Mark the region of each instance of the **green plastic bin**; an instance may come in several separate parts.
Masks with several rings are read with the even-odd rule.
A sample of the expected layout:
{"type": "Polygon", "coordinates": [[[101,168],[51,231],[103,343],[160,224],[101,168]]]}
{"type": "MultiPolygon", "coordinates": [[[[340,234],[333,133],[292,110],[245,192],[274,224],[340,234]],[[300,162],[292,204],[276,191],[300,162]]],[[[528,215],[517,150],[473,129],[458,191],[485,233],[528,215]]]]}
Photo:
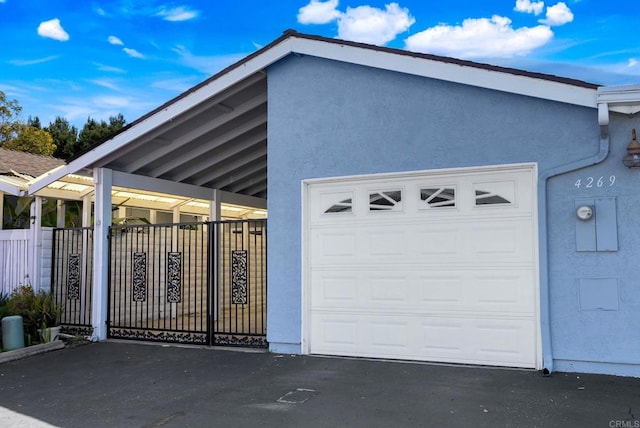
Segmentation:
{"type": "Polygon", "coordinates": [[[16,349],[24,348],[24,336],[23,317],[18,315],[4,317],[2,320],[2,347],[4,351],[8,351],[16,349]]]}

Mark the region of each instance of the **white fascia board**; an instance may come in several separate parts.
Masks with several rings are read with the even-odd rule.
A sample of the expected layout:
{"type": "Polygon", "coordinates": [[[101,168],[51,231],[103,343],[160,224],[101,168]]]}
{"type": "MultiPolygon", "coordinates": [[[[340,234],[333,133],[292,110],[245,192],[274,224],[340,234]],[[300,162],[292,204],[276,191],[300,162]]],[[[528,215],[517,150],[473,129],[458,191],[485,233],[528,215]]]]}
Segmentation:
{"type": "Polygon", "coordinates": [[[167,180],[126,173],[116,171],[112,171],[112,187],[121,187],[153,192],[183,196],[191,198],[209,200],[213,199],[213,189],[196,186],[190,184],[175,182],[167,180]]]}
{"type": "Polygon", "coordinates": [[[267,200],[262,198],[229,192],[220,190],[219,192],[221,201],[221,203],[226,203],[234,205],[244,206],[254,208],[267,210],[267,200]]]}
{"type": "Polygon", "coordinates": [[[21,196],[24,194],[25,190],[10,184],[4,182],[0,180],[0,192],[3,193],[15,196],[21,196]]]}
{"type": "Polygon", "coordinates": [[[117,135],[112,139],[96,147],[84,155],[73,161],[64,167],[57,169],[35,179],[28,188],[31,194],[68,174],[74,173],[84,168],[90,168],[101,159],[154,129],[178,116],[193,106],[197,105],[277,61],[290,53],[290,39],[288,39],[233,69],[202,87],[171,104],[127,130],[117,135]]]}
{"type": "Polygon", "coordinates": [[[30,182],[28,189],[28,194],[33,194],[38,191],[61,178],[67,175],[77,171],[69,171],[69,164],[65,165],[62,165],[47,172],[37,177],[30,182]],[[58,177],[54,179],[50,177],[58,177]]]}
{"type": "Polygon", "coordinates": [[[599,87],[597,91],[597,100],[598,104],[607,104],[609,109],[609,110],[626,114],[634,114],[640,111],[640,85],[626,85],[622,86],[599,87]]]}
{"type": "Polygon", "coordinates": [[[417,57],[345,45],[330,44],[325,42],[305,39],[297,39],[293,49],[297,53],[409,74],[511,93],[592,108],[596,108],[596,90],[538,78],[518,75],[475,67],[438,61],[417,57]]]}

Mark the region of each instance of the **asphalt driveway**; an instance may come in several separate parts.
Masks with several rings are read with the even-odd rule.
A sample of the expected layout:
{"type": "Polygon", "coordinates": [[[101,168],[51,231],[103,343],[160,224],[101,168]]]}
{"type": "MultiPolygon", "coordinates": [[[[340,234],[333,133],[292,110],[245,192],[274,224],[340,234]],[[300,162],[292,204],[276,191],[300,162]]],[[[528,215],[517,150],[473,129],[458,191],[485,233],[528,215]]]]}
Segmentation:
{"type": "Polygon", "coordinates": [[[299,356],[125,343],[104,342],[70,348],[0,365],[0,426],[117,427],[514,427],[640,427],[640,379],[593,375],[554,373],[550,378],[531,371],[299,356]]]}

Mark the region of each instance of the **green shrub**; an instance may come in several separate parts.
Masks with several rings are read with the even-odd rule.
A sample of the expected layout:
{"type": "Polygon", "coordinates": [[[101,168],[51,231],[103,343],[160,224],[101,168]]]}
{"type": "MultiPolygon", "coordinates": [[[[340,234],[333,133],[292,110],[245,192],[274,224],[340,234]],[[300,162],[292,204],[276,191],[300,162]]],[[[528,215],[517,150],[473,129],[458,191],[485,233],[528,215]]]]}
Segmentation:
{"type": "Polygon", "coordinates": [[[52,293],[48,293],[42,290],[36,293],[30,285],[24,285],[17,288],[11,295],[8,302],[7,315],[19,315],[23,317],[24,329],[28,344],[32,339],[40,337],[37,330],[43,328],[56,326],[60,324],[63,307],[55,302],[55,299],[52,293]]]}
{"type": "Polygon", "coordinates": [[[9,307],[10,294],[4,292],[0,292],[0,321],[4,316],[8,315],[9,307]]]}

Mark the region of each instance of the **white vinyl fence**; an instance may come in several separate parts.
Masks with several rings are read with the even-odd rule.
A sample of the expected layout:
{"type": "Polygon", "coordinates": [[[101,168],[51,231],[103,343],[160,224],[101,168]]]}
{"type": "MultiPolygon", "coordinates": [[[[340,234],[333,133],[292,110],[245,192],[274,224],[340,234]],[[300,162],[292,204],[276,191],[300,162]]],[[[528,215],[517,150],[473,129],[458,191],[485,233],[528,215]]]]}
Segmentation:
{"type": "Polygon", "coordinates": [[[30,284],[48,290],[50,286],[51,265],[52,233],[52,228],[42,228],[40,243],[33,243],[33,232],[28,229],[6,230],[0,230],[0,292],[8,294],[21,285],[30,284]],[[36,284],[31,278],[35,271],[40,277],[36,284]],[[34,269],[34,258],[38,258],[38,269],[34,269]]]}

